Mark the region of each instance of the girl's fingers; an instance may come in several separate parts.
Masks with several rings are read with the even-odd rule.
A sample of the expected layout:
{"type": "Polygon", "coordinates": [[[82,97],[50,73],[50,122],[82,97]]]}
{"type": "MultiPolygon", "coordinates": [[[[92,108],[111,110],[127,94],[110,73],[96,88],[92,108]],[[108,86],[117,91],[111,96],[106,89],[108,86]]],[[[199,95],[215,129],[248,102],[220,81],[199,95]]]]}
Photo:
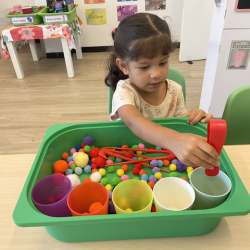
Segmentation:
{"type": "Polygon", "coordinates": [[[193,111],[190,115],[189,119],[186,121],[191,124],[192,124],[195,119],[199,114],[199,112],[195,111],[193,111]]]}
{"type": "MultiPolygon", "coordinates": [[[[203,141],[204,142],[200,141],[202,142],[198,144],[198,148],[202,150],[202,151],[206,153],[216,162],[219,160],[219,155],[217,151],[212,146],[206,142],[207,140],[206,138],[202,137],[201,137],[203,141]]],[[[214,162],[210,160],[209,160],[209,162],[214,162]]],[[[215,163],[214,165],[216,165],[215,163]]]]}
{"type": "Polygon", "coordinates": [[[219,161],[215,159],[205,152],[201,150],[198,148],[195,154],[198,158],[206,162],[207,163],[212,165],[215,166],[219,167],[220,165],[219,161]]]}
{"type": "Polygon", "coordinates": [[[213,116],[212,114],[206,114],[206,116],[204,120],[203,118],[201,122],[203,123],[207,123],[211,118],[212,120],[213,116]]]}
{"type": "Polygon", "coordinates": [[[189,160],[191,163],[192,164],[187,165],[192,167],[196,166],[205,167],[203,168],[212,169],[210,170],[214,169],[214,167],[211,163],[210,165],[209,163],[202,160],[198,157],[195,156],[195,155],[191,155],[193,156],[190,156],[189,160]]]}

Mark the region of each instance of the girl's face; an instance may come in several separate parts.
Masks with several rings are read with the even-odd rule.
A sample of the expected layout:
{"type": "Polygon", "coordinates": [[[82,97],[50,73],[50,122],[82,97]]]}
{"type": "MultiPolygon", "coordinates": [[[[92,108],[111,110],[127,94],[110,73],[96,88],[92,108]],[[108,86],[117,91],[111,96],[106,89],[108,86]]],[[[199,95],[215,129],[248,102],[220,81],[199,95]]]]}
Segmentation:
{"type": "Polygon", "coordinates": [[[168,74],[169,68],[169,56],[164,56],[158,55],[152,59],[144,58],[139,58],[138,61],[131,61],[126,64],[123,60],[120,64],[117,60],[117,63],[120,68],[125,74],[129,76],[131,82],[137,90],[146,93],[157,92],[161,89],[160,87],[164,84],[168,74]]]}

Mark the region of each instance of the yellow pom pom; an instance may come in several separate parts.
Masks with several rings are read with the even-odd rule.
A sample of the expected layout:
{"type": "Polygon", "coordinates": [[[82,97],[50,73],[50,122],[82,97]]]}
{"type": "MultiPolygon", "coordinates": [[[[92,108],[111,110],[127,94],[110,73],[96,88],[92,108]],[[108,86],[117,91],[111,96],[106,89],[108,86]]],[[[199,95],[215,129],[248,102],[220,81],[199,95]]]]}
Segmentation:
{"type": "Polygon", "coordinates": [[[143,182],[147,184],[147,181],[145,180],[140,180],[143,182]]]}
{"type": "Polygon", "coordinates": [[[130,208],[127,208],[126,211],[128,212],[132,212],[134,211],[130,208]]]}
{"type": "Polygon", "coordinates": [[[141,151],[137,151],[136,154],[141,155],[142,155],[143,152],[141,151]]]}
{"type": "Polygon", "coordinates": [[[171,171],[176,171],[177,167],[175,164],[170,164],[169,169],[171,171]]]}
{"type": "Polygon", "coordinates": [[[192,172],[193,171],[187,173],[188,177],[189,179],[190,177],[190,176],[192,172]]]}
{"type": "Polygon", "coordinates": [[[193,170],[193,168],[191,167],[187,167],[186,172],[192,172],[193,170]]]}
{"type": "Polygon", "coordinates": [[[118,169],[117,171],[117,175],[120,176],[124,175],[124,170],[122,169],[118,169]]]}
{"type": "Polygon", "coordinates": [[[99,171],[103,177],[104,176],[106,175],[106,170],[104,168],[100,168],[102,169],[99,169],[99,171]]]}
{"type": "Polygon", "coordinates": [[[158,172],[157,172],[153,175],[157,178],[156,179],[160,180],[158,179],[162,178],[162,173],[158,172]]]}
{"type": "Polygon", "coordinates": [[[112,191],[112,187],[109,183],[108,185],[107,183],[106,188],[108,191],[112,191]]]}
{"type": "Polygon", "coordinates": [[[87,154],[82,152],[78,152],[75,156],[74,160],[76,165],[79,167],[84,168],[86,166],[87,166],[89,159],[88,155],[87,154]]]}

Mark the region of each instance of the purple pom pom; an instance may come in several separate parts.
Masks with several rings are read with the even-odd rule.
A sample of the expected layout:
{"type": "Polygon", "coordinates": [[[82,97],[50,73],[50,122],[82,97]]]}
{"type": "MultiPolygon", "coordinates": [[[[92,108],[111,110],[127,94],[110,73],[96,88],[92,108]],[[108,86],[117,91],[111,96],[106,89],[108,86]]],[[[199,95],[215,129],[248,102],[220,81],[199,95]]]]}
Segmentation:
{"type": "Polygon", "coordinates": [[[150,166],[151,165],[155,167],[159,166],[158,165],[158,161],[157,160],[153,160],[150,162],[150,166]]]}
{"type": "Polygon", "coordinates": [[[172,165],[173,164],[177,165],[178,161],[179,163],[178,159],[173,159],[172,161],[172,165]]]}
{"type": "Polygon", "coordinates": [[[155,184],[157,180],[155,176],[151,175],[149,178],[149,181],[153,181],[155,184]]]}
{"type": "Polygon", "coordinates": [[[109,202],[109,206],[108,211],[109,214],[116,214],[115,208],[113,202],[109,202]]]}
{"type": "Polygon", "coordinates": [[[113,199],[112,198],[112,191],[108,191],[109,195],[109,200],[113,199]]]}
{"type": "Polygon", "coordinates": [[[89,136],[88,136],[84,138],[83,143],[86,145],[92,145],[94,142],[94,138],[89,136]]]}
{"type": "Polygon", "coordinates": [[[181,162],[179,161],[177,164],[177,169],[179,172],[183,172],[186,171],[187,166],[181,162]]]}
{"type": "Polygon", "coordinates": [[[152,170],[152,173],[155,174],[156,172],[160,172],[160,169],[158,167],[154,167],[152,170]]]}

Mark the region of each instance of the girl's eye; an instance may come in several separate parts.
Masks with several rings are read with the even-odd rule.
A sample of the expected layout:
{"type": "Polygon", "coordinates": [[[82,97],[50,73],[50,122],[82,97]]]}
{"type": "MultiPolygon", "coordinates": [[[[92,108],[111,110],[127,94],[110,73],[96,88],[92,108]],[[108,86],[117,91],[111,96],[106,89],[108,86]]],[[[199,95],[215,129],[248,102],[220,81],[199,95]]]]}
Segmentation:
{"type": "Polygon", "coordinates": [[[164,62],[160,64],[162,66],[168,63],[169,62],[164,62]]]}
{"type": "Polygon", "coordinates": [[[140,67],[140,69],[145,70],[149,67],[147,66],[143,67],[140,67]]]}

